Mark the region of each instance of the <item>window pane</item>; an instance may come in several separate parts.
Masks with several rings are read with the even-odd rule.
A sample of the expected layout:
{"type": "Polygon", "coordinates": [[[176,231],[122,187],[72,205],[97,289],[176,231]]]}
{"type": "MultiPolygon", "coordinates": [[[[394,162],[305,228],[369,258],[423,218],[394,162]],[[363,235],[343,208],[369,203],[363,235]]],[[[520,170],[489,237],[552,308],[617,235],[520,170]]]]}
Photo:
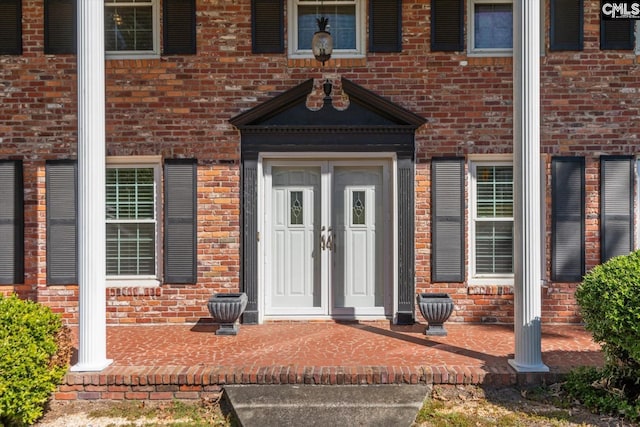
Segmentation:
{"type": "Polygon", "coordinates": [[[292,191],[290,194],[290,225],[301,225],[304,223],[303,212],[303,191],[292,191]]]}
{"type": "Polygon", "coordinates": [[[155,219],[155,194],[154,171],[152,168],[108,168],[106,179],[106,215],[107,219],[155,219]]]}
{"type": "Polygon", "coordinates": [[[151,223],[136,224],[134,223],[124,223],[118,224],[112,223],[108,223],[106,229],[106,254],[107,266],[106,264],[107,275],[155,275],[155,224],[151,223]]]}
{"type": "Polygon", "coordinates": [[[334,49],[356,49],[356,26],[355,5],[346,5],[344,6],[298,6],[298,49],[305,50],[311,50],[311,42],[313,35],[318,29],[316,19],[322,16],[329,18],[329,24],[327,30],[331,33],[334,43],[334,49]]]}
{"type": "Polygon", "coordinates": [[[509,274],[513,273],[513,223],[510,221],[491,222],[476,222],[475,250],[476,256],[476,274],[509,274]]]}
{"type": "Polygon", "coordinates": [[[495,49],[500,48],[508,49],[512,48],[512,37],[513,27],[512,4],[474,4],[474,40],[475,44],[474,49],[491,48],[495,49]]]}
{"type": "Polygon", "coordinates": [[[366,212],[365,197],[365,191],[354,191],[352,194],[352,225],[362,225],[366,224],[365,217],[366,212]]]}
{"type": "Polygon", "coordinates": [[[490,218],[494,217],[509,218],[513,217],[513,170],[511,166],[478,166],[476,170],[476,216],[479,218],[490,218]]]}
{"type": "Polygon", "coordinates": [[[105,6],[105,49],[108,51],[148,51],[153,50],[153,31],[152,6],[145,1],[146,5],[116,6],[105,6]]]}

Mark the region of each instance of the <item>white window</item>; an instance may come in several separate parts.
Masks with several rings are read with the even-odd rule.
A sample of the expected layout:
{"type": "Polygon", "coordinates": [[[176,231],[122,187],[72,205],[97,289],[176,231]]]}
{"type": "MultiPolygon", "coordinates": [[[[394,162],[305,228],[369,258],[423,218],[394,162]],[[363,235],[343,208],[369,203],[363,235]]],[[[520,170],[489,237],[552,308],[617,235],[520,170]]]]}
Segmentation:
{"type": "Polygon", "coordinates": [[[496,283],[496,279],[507,279],[511,282],[513,278],[514,188],[513,181],[513,168],[511,162],[470,162],[471,186],[470,225],[471,279],[491,279],[492,283],[496,283]]]}
{"type": "Polygon", "coordinates": [[[109,162],[106,172],[106,274],[110,280],[126,280],[129,285],[133,279],[139,284],[145,281],[155,284],[160,276],[159,249],[159,211],[158,207],[160,179],[160,162],[151,164],[135,163],[118,164],[109,162]]]}
{"type": "Polygon", "coordinates": [[[130,0],[126,1],[110,0],[105,0],[105,48],[107,56],[111,58],[118,57],[130,57],[159,56],[159,17],[158,6],[159,0],[130,0]]]}
{"type": "Polygon", "coordinates": [[[365,23],[366,13],[364,0],[338,0],[334,1],[306,0],[289,0],[288,5],[289,14],[288,29],[288,36],[289,56],[293,58],[312,58],[311,41],[314,33],[318,31],[317,18],[326,17],[329,23],[326,30],[331,33],[334,43],[332,58],[346,58],[363,57],[365,53],[365,23]]]}
{"type": "Polygon", "coordinates": [[[513,42],[513,6],[511,0],[469,0],[468,15],[468,40],[469,54],[500,56],[509,56],[512,54],[513,42]]]}

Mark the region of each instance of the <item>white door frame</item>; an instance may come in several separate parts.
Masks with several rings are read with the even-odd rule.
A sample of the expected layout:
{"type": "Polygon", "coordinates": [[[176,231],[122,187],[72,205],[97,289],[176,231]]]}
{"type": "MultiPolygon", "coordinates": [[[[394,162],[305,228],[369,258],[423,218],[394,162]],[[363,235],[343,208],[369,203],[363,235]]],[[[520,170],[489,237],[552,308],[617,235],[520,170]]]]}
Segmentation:
{"type": "MultiPolygon", "coordinates": [[[[268,223],[267,204],[265,195],[271,190],[270,184],[265,177],[266,168],[276,166],[316,166],[325,161],[331,161],[341,166],[347,165],[362,166],[382,165],[387,164],[389,173],[388,192],[388,200],[384,201],[389,205],[383,220],[389,225],[385,229],[385,241],[393,243],[386,246],[384,256],[392,259],[385,272],[385,282],[392,285],[385,287],[385,311],[388,311],[388,316],[369,316],[363,315],[349,316],[348,319],[379,319],[391,316],[394,322],[397,315],[397,291],[398,257],[397,224],[398,220],[397,209],[397,160],[396,153],[338,153],[334,152],[278,153],[263,152],[259,155],[257,167],[258,183],[258,263],[258,290],[259,324],[266,320],[289,319],[309,320],[314,319],[340,319],[338,315],[319,315],[297,316],[288,315],[276,316],[265,316],[266,302],[266,286],[270,284],[271,270],[268,262],[270,239],[270,227],[268,223]]],[[[322,279],[322,303],[324,307],[332,303],[329,297],[330,287],[324,281],[331,278],[322,279]]],[[[322,181],[322,192],[328,191],[330,182],[322,181]]]]}

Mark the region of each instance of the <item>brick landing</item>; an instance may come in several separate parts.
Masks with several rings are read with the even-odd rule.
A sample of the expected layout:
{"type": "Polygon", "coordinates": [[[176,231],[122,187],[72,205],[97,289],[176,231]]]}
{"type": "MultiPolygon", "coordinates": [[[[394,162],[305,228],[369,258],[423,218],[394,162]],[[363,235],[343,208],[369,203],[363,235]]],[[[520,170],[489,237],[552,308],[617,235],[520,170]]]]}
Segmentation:
{"type": "Polygon", "coordinates": [[[54,398],[59,399],[195,399],[208,394],[218,394],[225,384],[405,384],[430,383],[502,385],[548,381],[553,382],[573,367],[581,365],[602,365],[603,359],[600,349],[581,326],[543,325],[543,361],[551,370],[545,374],[515,374],[506,361],[513,357],[514,345],[513,326],[449,324],[447,337],[426,337],[423,333],[426,325],[397,326],[384,322],[341,323],[327,322],[296,322],[258,325],[242,325],[238,336],[216,336],[214,325],[146,326],[109,326],[107,333],[107,355],[114,363],[100,373],[68,373],[54,398]]]}

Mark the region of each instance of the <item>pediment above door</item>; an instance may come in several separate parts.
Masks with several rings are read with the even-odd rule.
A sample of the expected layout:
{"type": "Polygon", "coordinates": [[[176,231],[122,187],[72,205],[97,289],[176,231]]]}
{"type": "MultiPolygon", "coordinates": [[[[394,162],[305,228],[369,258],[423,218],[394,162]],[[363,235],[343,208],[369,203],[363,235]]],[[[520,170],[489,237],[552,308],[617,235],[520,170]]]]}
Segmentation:
{"type": "Polygon", "coordinates": [[[256,158],[259,152],[302,151],[335,151],[342,152],[377,151],[396,152],[401,157],[413,157],[414,149],[414,134],[416,129],[426,122],[424,118],[344,78],[341,81],[342,92],[348,96],[349,102],[347,108],[339,110],[326,101],[323,107],[315,111],[307,108],[307,98],[314,88],[314,83],[311,79],[231,119],[230,122],[240,130],[242,137],[241,148],[243,159],[256,158]]]}

